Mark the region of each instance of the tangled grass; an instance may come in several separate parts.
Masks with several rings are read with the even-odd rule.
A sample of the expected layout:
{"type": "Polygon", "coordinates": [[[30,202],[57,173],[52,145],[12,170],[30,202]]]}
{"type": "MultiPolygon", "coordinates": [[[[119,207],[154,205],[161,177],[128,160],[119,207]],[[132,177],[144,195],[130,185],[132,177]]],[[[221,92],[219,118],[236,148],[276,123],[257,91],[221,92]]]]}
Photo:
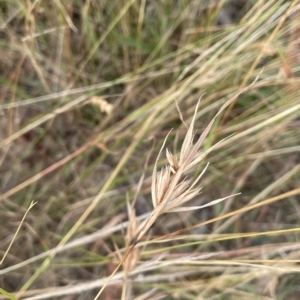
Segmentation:
{"type": "Polygon", "coordinates": [[[0,3],[1,41],[0,72],[1,84],[1,140],[0,251],[1,255],[0,284],[0,299],[94,299],[102,288],[101,299],[282,299],[299,299],[299,156],[300,146],[299,48],[299,1],[260,0],[256,1],[149,1],[143,0],[77,1],[14,1],[0,3]],[[165,143],[168,147],[165,158],[161,154],[165,143]],[[251,84],[259,74],[259,81],[251,84]]]}

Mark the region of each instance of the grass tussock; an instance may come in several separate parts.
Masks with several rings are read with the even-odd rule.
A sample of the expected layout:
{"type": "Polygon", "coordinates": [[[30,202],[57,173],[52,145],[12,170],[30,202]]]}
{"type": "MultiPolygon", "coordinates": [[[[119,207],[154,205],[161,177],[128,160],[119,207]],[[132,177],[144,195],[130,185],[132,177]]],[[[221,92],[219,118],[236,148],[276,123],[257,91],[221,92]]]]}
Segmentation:
{"type": "Polygon", "coordinates": [[[100,290],[102,299],[271,299],[299,299],[299,266],[300,122],[299,78],[300,70],[300,1],[150,1],[144,0],[118,1],[15,1],[0,3],[0,75],[2,88],[0,94],[0,148],[1,191],[0,200],[0,299],[96,299],[100,290]]]}

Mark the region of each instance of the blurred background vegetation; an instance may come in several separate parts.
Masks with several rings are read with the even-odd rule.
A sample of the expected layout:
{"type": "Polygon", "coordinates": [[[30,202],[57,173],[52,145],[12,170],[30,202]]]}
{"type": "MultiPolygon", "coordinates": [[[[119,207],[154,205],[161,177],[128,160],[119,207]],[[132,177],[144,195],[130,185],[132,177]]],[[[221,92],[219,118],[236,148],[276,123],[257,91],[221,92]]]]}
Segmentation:
{"type": "MultiPolygon", "coordinates": [[[[185,122],[189,125],[198,99],[202,97],[195,124],[197,138],[225,101],[250,84],[262,70],[258,82],[235,101],[216,121],[203,146],[203,151],[228,136],[189,176],[197,176],[209,160],[210,165],[201,181],[202,193],[191,202],[198,205],[239,192],[238,196],[203,210],[162,215],[130,258],[130,262],[119,271],[100,297],[108,299],[300,299],[300,245],[299,241],[300,201],[300,5],[299,1],[265,0],[210,0],[100,0],[14,0],[0,2],[0,114],[1,154],[0,159],[1,185],[0,208],[0,253],[3,257],[28,207],[33,200],[37,203],[28,213],[0,269],[1,299],[93,299],[132,241],[130,234],[153,208],[150,194],[151,176],[154,163],[165,136],[173,128],[167,142],[168,149],[177,154],[187,131],[175,106],[177,102],[185,122]],[[184,228],[190,229],[167,238],[163,236],[184,228]],[[256,208],[240,211],[256,203],[263,203],[256,208]]],[[[160,161],[162,167],[167,161],[164,153],[160,161]]]]}

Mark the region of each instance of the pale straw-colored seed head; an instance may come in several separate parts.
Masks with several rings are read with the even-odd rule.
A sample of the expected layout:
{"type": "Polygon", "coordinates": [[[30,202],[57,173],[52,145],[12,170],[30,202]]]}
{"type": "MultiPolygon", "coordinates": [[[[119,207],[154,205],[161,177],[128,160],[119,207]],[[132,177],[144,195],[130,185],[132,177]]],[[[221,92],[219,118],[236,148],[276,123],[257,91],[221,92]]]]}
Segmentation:
{"type": "MultiPolygon", "coordinates": [[[[154,209],[148,218],[142,226],[142,230],[139,233],[135,241],[123,257],[121,261],[104,285],[98,294],[95,299],[100,295],[105,287],[112,278],[119,268],[130,255],[145,234],[155,222],[161,214],[171,212],[176,212],[199,209],[214,205],[234,195],[212,201],[201,206],[189,207],[182,207],[181,205],[186,203],[194,198],[202,189],[196,186],[207,168],[208,164],[197,178],[191,183],[185,176],[186,171],[198,164],[209,153],[217,146],[215,145],[202,153],[199,151],[215,120],[223,110],[236,100],[239,95],[253,86],[258,79],[259,74],[253,82],[253,83],[239,92],[233,97],[225,102],[218,112],[205,129],[195,144],[192,143],[195,135],[194,129],[194,125],[200,100],[197,104],[190,126],[188,128],[187,133],[182,145],[179,157],[179,163],[175,156],[167,150],[166,154],[169,164],[159,172],[157,170],[157,163],[164,147],[169,133],[165,139],[155,162],[152,177],[152,181],[151,192],[154,209]]],[[[128,232],[127,241],[131,240],[137,227],[136,221],[131,221],[131,227],[128,232]]],[[[134,263],[124,266],[127,272],[132,269],[137,261],[139,254],[134,252],[132,259],[134,263]]],[[[183,120],[182,114],[179,109],[180,118],[187,127],[183,120]]],[[[135,218],[134,212],[132,212],[131,217],[135,218]]]]}
{"type": "MultiPolygon", "coordinates": [[[[203,175],[208,166],[208,163],[200,175],[192,182],[185,178],[185,175],[187,171],[198,164],[225,139],[203,152],[199,151],[209,132],[215,120],[232,102],[236,100],[239,95],[253,86],[258,79],[258,75],[253,83],[239,92],[233,97],[226,101],[204,130],[195,144],[193,142],[195,135],[194,126],[200,101],[198,101],[192,120],[189,126],[180,151],[179,160],[167,149],[166,151],[166,155],[169,165],[158,172],[157,167],[158,160],[160,156],[170,133],[166,137],[160,150],[153,168],[151,192],[154,209],[152,213],[139,234],[136,240],[140,240],[147,231],[154,223],[159,216],[164,213],[184,211],[204,208],[218,203],[235,195],[233,195],[212,201],[211,202],[201,206],[187,207],[182,207],[182,205],[190,201],[200,192],[201,188],[196,186],[203,175]]],[[[181,113],[176,102],[180,117],[186,127],[181,113]]]]}

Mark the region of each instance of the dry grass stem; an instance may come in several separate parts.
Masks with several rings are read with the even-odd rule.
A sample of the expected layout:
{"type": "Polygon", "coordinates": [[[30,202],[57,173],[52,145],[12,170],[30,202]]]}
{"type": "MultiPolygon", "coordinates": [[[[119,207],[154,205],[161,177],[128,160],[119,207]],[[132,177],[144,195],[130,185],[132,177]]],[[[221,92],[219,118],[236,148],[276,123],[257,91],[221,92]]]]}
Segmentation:
{"type": "Polygon", "coordinates": [[[19,232],[22,225],[27,215],[30,210],[37,202],[32,201],[26,211],[24,215],[23,216],[22,220],[21,220],[19,225],[9,245],[2,258],[0,262],[0,266],[1,266],[5,259],[5,258],[7,255],[12,246],[13,243],[18,233],[19,232]]]}

